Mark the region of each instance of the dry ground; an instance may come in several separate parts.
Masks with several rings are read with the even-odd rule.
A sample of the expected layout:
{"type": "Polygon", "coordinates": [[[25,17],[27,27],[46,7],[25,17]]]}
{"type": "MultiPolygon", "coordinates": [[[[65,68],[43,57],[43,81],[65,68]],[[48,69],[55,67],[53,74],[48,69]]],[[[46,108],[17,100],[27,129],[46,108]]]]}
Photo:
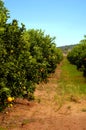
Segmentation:
{"type": "Polygon", "coordinates": [[[32,102],[28,102],[28,101],[24,99],[16,99],[16,102],[13,107],[9,108],[8,108],[2,113],[0,113],[0,127],[6,128],[6,130],[86,130],[86,102],[85,100],[81,100],[78,102],[69,102],[67,101],[62,104],[60,104],[59,100],[55,97],[57,97],[56,89],[58,86],[57,82],[60,77],[61,70],[60,69],[60,65],[56,70],[54,74],[49,78],[49,82],[46,84],[42,84],[38,85],[36,90],[35,95],[36,100],[32,102]]]}

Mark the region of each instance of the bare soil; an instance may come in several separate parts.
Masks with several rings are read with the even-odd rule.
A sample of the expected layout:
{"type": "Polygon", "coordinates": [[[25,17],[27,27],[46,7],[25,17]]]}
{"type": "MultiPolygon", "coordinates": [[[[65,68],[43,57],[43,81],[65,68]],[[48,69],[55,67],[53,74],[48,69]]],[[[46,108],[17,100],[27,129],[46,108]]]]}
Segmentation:
{"type": "Polygon", "coordinates": [[[30,102],[25,99],[16,99],[15,104],[12,106],[14,107],[6,108],[4,112],[0,113],[0,127],[5,128],[7,129],[5,130],[86,130],[86,100],[80,100],[79,102],[75,102],[72,100],[71,102],[67,101],[60,105],[59,100],[57,100],[56,95],[56,89],[58,86],[58,85],[57,81],[59,80],[61,72],[60,67],[60,65],[56,70],[54,74],[52,74],[49,78],[49,82],[45,84],[46,83],[43,83],[39,85],[37,85],[37,88],[35,92],[35,101],[30,102]]]}

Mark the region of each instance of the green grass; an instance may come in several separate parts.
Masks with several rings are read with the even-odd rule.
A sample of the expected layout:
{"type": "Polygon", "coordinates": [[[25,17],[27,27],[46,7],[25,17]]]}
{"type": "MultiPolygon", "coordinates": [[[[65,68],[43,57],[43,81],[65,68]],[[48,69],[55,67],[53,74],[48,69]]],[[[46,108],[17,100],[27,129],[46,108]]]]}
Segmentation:
{"type": "Polygon", "coordinates": [[[69,97],[73,96],[81,98],[81,97],[85,97],[86,93],[86,78],[83,77],[83,73],[77,70],[76,66],[69,63],[67,59],[65,57],[62,63],[61,70],[62,70],[60,78],[58,82],[57,93],[64,96],[69,96],[69,97]]]}

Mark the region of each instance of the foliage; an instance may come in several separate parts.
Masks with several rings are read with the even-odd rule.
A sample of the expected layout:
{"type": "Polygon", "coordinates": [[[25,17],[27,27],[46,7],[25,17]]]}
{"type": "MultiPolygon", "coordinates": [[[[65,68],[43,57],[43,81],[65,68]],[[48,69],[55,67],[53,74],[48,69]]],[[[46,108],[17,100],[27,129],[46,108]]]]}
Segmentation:
{"type": "Polygon", "coordinates": [[[29,50],[32,56],[32,57],[36,59],[37,66],[38,68],[37,67],[38,73],[37,71],[38,75],[38,82],[45,80],[48,76],[48,74],[54,72],[54,71],[56,67],[58,62],[59,63],[62,59],[62,53],[56,46],[54,42],[54,38],[52,38],[48,35],[45,36],[43,31],[42,33],[42,30],[36,30],[32,29],[28,31],[29,37],[29,42],[31,43],[30,46],[30,50],[29,50]]]}
{"type": "Polygon", "coordinates": [[[3,33],[3,32],[5,28],[4,27],[8,18],[9,18],[9,12],[5,6],[4,7],[4,2],[1,0],[0,1],[0,34],[3,33]]]}
{"type": "Polygon", "coordinates": [[[79,42],[81,43],[76,46],[69,52],[67,57],[70,62],[71,63],[77,66],[77,69],[81,70],[82,71],[83,71],[85,77],[86,75],[86,39],[82,40],[79,42]]]}
{"type": "Polygon", "coordinates": [[[2,19],[3,23],[0,27],[1,30],[2,26],[4,28],[3,31],[0,31],[0,104],[1,108],[7,107],[6,106],[10,103],[6,100],[8,99],[12,99],[12,97],[23,97],[31,100],[32,99],[34,98],[35,84],[44,81],[46,81],[50,73],[54,72],[56,67],[58,62],[59,64],[62,59],[62,53],[56,46],[54,42],[54,39],[56,38],[52,38],[48,35],[45,35],[43,31],[41,30],[36,30],[32,29],[30,30],[26,30],[24,23],[23,25],[22,23],[20,28],[16,19],[12,20],[12,23],[6,23],[8,16],[8,12],[4,5],[2,1],[0,1],[0,5],[5,17],[3,17],[4,19],[3,21],[2,16],[1,14],[0,18],[2,19]]]}

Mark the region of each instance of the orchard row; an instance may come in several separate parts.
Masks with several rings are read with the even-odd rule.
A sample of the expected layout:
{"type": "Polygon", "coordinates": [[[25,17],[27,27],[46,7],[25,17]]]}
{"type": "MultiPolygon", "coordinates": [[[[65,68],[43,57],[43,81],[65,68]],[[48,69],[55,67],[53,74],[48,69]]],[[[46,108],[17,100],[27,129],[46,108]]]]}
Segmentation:
{"type": "Polygon", "coordinates": [[[83,71],[83,75],[86,76],[86,36],[83,40],[82,39],[78,45],[77,45],[69,52],[67,57],[70,62],[71,63],[75,65],[76,65],[78,70],[83,71]]]}
{"type": "Polygon", "coordinates": [[[12,100],[13,99],[17,97],[24,97],[29,99],[33,99],[35,97],[33,96],[35,89],[35,84],[38,84],[43,81],[47,81],[48,76],[56,70],[57,64],[59,64],[63,57],[61,50],[57,48],[55,42],[54,43],[55,38],[50,37],[50,35],[45,35],[43,31],[42,30],[38,30],[30,29],[28,30],[26,29],[24,24],[21,24],[21,26],[18,25],[18,21],[13,19],[11,23],[7,23],[8,17],[9,17],[9,13],[5,6],[4,8],[4,3],[0,0],[0,47],[0,106],[6,107],[12,100]],[[6,99],[11,99],[9,100],[6,99]]]}

